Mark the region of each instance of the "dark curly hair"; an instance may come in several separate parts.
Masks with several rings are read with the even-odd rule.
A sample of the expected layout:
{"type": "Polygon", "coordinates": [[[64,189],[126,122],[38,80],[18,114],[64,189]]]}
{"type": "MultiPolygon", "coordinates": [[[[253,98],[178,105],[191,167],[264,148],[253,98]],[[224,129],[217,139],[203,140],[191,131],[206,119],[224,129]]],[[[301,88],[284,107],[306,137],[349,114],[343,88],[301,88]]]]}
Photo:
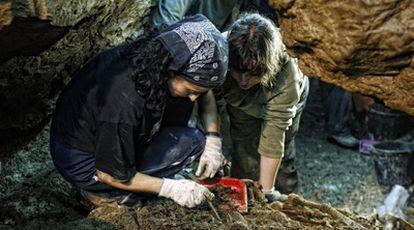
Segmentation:
{"type": "Polygon", "coordinates": [[[168,68],[172,58],[169,52],[167,51],[159,40],[155,39],[156,33],[152,33],[141,37],[133,41],[129,40],[126,50],[126,54],[130,62],[134,69],[131,76],[134,82],[137,93],[146,100],[145,104],[145,108],[149,110],[155,118],[160,118],[166,103],[168,88],[167,82],[170,77],[170,74],[168,68]]]}

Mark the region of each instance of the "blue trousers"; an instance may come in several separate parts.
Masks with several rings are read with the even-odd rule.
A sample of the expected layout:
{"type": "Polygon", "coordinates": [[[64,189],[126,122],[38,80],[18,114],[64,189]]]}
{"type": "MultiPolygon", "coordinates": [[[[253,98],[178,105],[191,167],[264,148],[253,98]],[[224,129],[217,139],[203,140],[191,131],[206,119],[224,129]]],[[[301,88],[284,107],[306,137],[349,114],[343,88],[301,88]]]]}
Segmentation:
{"type": "MultiPolygon", "coordinates": [[[[155,135],[143,153],[137,155],[137,171],[150,176],[171,178],[184,167],[192,162],[201,155],[204,149],[205,142],[205,138],[202,132],[197,129],[185,127],[164,127],[155,135]]],[[[58,137],[51,135],[50,142],[51,155],[56,168],[61,175],[69,182],[77,188],[97,193],[105,193],[105,196],[111,196],[119,200],[125,200],[124,197],[131,194],[131,192],[118,189],[97,181],[96,176],[95,157],[93,153],[89,153],[78,150],[66,144],[62,141],[58,137]]],[[[134,194],[135,196],[134,201],[127,202],[133,202],[141,197],[146,196],[143,194],[134,194]]]]}

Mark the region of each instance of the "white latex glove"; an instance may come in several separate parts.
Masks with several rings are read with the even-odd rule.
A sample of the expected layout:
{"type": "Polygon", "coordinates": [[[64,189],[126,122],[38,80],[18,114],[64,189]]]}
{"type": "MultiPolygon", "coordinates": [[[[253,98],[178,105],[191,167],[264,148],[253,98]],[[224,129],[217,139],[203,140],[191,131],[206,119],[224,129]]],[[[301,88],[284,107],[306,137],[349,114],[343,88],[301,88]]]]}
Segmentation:
{"type": "Polygon", "coordinates": [[[206,138],[206,142],[204,151],[201,156],[197,171],[196,172],[196,176],[200,177],[203,179],[208,177],[212,179],[215,175],[225,163],[225,158],[222,153],[222,143],[221,138],[214,136],[207,136],[206,138]]]}
{"type": "Polygon", "coordinates": [[[268,200],[269,203],[276,201],[286,201],[287,199],[287,195],[283,194],[278,191],[273,188],[275,187],[271,188],[273,189],[267,190],[262,189],[262,191],[265,195],[268,200]]]}
{"type": "Polygon", "coordinates": [[[206,199],[206,195],[214,197],[214,195],[205,187],[192,181],[185,179],[176,180],[164,178],[160,191],[158,195],[162,197],[170,198],[180,205],[192,208],[202,203],[206,199]]]}

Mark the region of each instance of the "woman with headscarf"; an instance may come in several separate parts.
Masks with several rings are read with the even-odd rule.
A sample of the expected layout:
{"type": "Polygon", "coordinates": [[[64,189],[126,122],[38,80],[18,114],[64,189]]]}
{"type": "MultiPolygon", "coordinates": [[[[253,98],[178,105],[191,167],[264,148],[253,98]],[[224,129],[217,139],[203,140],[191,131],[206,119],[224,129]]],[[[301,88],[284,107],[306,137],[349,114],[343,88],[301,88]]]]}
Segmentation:
{"type": "Polygon", "coordinates": [[[52,158],[57,169],[64,178],[81,191],[82,196],[96,204],[101,200],[127,205],[134,205],[144,193],[170,198],[182,206],[193,207],[203,202],[208,192],[206,188],[192,181],[184,179],[172,179],[176,173],[201,155],[199,170],[206,176],[213,176],[224,163],[224,158],[221,154],[221,140],[213,135],[206,137],[199,129],[185,127],[192,110],[192,104],[199,96],[208,107],[203,117],[206,132],[217,133],[217,121],[214,98],[209,90],[221,84],[224,80],[227,64],[227,45],[220,33],[209,20],[200,14],[182,20],[159,33],[142,37],[134,41],[106,50],[92,59],[76,74],[58,99],[52,123],[50,143],[52,158]],[[181,97],[180,108],[173,108],[170,104],[181,97]],[[184,121],[178,126],[176,120],[184,121]]]}

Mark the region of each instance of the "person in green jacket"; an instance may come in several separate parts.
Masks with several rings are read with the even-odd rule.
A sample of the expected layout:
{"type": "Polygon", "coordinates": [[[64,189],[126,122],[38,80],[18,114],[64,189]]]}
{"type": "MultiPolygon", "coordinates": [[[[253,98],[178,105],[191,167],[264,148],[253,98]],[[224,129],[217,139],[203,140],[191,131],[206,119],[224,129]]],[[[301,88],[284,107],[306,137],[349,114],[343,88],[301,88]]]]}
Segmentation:
{"type": "Polygon", "coordinates": [[[277,176],[277,188],[283,193],[297,192],[298,182],[297,170],[294,165],[295,153],[295,137],[298,131],[300,119],[307,98],[309,87],[309,82],[307,76],[303,75],[298,66],[297,60],[287,54],[278,28],[267,18],[258,14],[242,14],[235,22],[230,29],[228,37],[229,49],[229,68],[228,75],[221,89],[226,103],[226,107],[230,120],[230,134],[233,145],[232,162],[232,176],[257,179],[253,176],[259,174],[259,182],[262,186],[262,190],[270,201],[283,199],[287,196],[280,194],[274,187],[277,176]]]}

